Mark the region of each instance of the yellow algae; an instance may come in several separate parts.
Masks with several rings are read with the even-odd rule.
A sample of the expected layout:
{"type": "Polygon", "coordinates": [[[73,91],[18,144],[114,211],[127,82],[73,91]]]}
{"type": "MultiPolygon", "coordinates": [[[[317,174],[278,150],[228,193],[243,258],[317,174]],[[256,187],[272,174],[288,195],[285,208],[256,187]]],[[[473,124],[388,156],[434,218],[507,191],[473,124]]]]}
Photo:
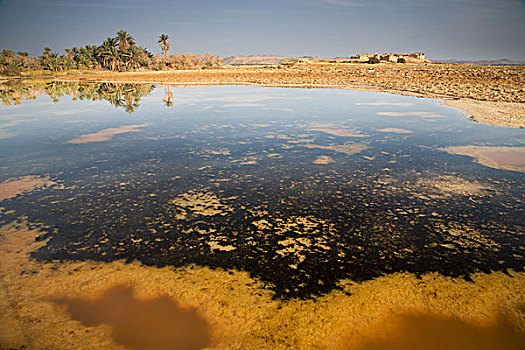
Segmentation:
{"type": "Polygon", "coordinates": [[[272,158],[282,158],[284,157],[280,154],[276,153],[271,153],[267,155],[267,157],[272,158]]]}
{"type": "Polygon", "coordinates": [[[319,156],[312,162],[315,164],[328,164],[336,162],[330,156],[322,155],[320,156],[319,156]]]}
{"type": "Polygon", "coordinates": [[[208,246],[209,244],[211,250],[212,250],[227,251],[225,252],[231,251],[236,249],[236,247],[231,245],[222,245],[221,246],[220,241],[213,240],[211,240],[208,242],[208,246]]]}
{"type": "Polygon", "coordinates": [[[416,187],[421,189],[428,193],[448,196],[451,195],[479,195],[488,194],[488,191],[495,191],[496,189],[492,185],[476,181],[471,181],[459,176],[445,175],[421,178],[416,181],[416,187]]]}
{"type": "Polygon", "coordinates": [[[187,212],[190,212],[196,215],[209,216],[218,215],[216,214],[224,215],[228,212],[231,212],[233,209],[223,203],[217,196],[212,193],[206,192],[189,191],[178,196],[174,199],[170,201],[170,203],[176,205],[181,212],[177,218],[178,219],[186,218],[187,212]]]}
{"type": "Polygon", "coordinates": [[[262,219],[260,220],[254,221],[251,223],[261,231],[267,229],[269,229],[274,226],[267,221],[268,220],[262,219]]]}
{"type": "Polygon", "coordinates": [[[0,201],[7,199],[12,198],[20,194],[31,192],[33,190],[41,188],[45,188],[50,186],[56,184],[47,177],[36,176],[31,175],[16,178],[12,178],[0,183],[0,201]]]}

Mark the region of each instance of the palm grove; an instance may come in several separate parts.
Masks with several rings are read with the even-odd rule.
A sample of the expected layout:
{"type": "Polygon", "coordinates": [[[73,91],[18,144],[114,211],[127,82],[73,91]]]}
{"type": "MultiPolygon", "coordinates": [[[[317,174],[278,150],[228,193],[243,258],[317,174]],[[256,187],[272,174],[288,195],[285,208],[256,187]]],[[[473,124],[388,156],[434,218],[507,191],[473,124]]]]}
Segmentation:
{"type": "Polygon", "coordinates": [[[29,57],[28,52],[15,52],[5,49],[0,52],[0,75],[19,75],[22,71],[35,70],[62,71],[72,69],[103,69],[117,71],[135,70],[140,68],[157,70],[176,69],[200,69],[221,66],[221,57],[208,54],[175,54],[169,55],[170,43],[168,35],[162,33],[157,41],[162,51],[162,55],[154,55],[142,46],[137,46],[134,37],[124,30],[120,30],[115,37],[109,37],[98,46],[94,45],[87,45],[83,47],[75,47],[64,50],[65,54],[60,55],[48,47],[44,48],[42,55],[37,57],[29,57]]]}

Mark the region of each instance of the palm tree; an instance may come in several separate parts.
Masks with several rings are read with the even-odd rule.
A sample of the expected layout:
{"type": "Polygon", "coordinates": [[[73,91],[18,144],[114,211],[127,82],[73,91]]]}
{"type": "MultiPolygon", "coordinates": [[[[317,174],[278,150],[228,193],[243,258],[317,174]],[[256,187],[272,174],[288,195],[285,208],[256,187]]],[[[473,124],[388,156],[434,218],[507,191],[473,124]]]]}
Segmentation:
{"type": "Polygon", "coordinates": [[[95,67],[98,62],[98,59],[99,47],[98,47],[94,45],[86,45],[85,47],[81,49],[83,57],[83,60],[89,68],[95,67]]]}
{"type": "Polygon", "coordinates": [[[162,34],[159,36],[159,40],[157,42],[161,48],[164,55],[165,56],[167,56],[169,51],[170,46],[169,39],[168,35],[164,34],[162,34]]]}
{"type": "Polygon", "coordinates": [[[117,40],[119,48],[121,51],[125,51],[128,47],[132,46],[135,44],[135,40],[130,34],[123,30],[121,30],[117,33],[116,38],[116,42],[117,40]]]}
{"type": "Polygon", "coordinates": [[[110,50],[111,66],[111,70],[116,70],[120,68],[121,58],[120,52],[116,47],[112,47],[110,50]]]}
{"type": "Polygon", "coordinates": [[[43,69],[45,69],[53,71],[58,71],[59,69],[59,59],[58,54],[54,52],[50,52],[50,49],[45,51],[44,55],[42,57],[42,65],[43,69]]]}
{"type": "Polygon", "coordinates": [[[118,45],[117,39],[115,38],[109,37],[103,42],[102,46],[114,47],[118,45]]]}
{"type": "Polygon", "coordinates": [[[116,46],[116,39],[112,38],[107,38],[100,47],[97,48],[97,57],[100,61],[101,65],[105,68],[109,68],[112,70],[116,70],[117,64],[120,59],[120,53],[116,46]]]}
{"type": "Polygon", "coordinates": [[[74,66],[75,60],[74,62],[75,52],[74,53],[73,49],[65,49],[66,54],[67,68],[76,68],[74,66]]]}
{"type": "Polygon", "coordinates": [[[133,46],[122,55],[125,59],[125,65],[126,69],[130,69],[128,68],[134,69],[139,67],[142,61],[144,61],[146,55],[142,49],[136,46],[133,46]]]}
{"type": "Polygon", "coordinates": [[[49,56],[52,50],[51,48],[47,47],[45,47],[43,52],[42,56],[49,56]]]}
{"type": "Polygon", "coordinates": [[[15,57],[15,53],[13,51],[6,49],[5,48],[2,52],[2,56],[4,57],[5,62],[7,65],[11,64],[15,57]]]}

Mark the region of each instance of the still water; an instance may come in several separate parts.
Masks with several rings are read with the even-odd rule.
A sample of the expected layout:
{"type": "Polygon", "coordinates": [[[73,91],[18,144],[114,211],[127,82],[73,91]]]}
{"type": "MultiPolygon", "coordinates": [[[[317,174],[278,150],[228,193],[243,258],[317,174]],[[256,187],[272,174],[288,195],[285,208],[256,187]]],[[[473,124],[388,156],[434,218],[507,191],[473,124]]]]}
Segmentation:
{"type": "Polygon", "coordinates": [[[447,276],[468,278],[474,272],[523,270],[525,261],[524,218],[525,131],[476,123],[457,110],[446,107],[433,100],[379,93],[326,89],[290,89],[235,86],[177,87],[142,85],[52,84],[4,88],[0,110],[0,181],[7,182],[15,179],[44,178],[47,186],[0,201],[2,225],[25,216],[28,223],[47,232],[41,238],[49,241],[31,256],[40,261],[68,260],[137,261],[150,266],[186,266],[190,264],[246,271],[266,284],[276,298],[308,298],[334,290],[342,279],[361,281],[401,270],[421,274],[434,271],[447,276]]]}

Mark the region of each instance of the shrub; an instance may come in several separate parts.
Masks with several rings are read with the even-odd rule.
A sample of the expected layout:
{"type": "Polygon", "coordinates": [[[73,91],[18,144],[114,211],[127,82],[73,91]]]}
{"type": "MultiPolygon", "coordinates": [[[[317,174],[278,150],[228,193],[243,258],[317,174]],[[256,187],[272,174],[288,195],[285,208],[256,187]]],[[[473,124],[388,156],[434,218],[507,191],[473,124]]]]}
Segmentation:
{"type": "Polygon", "coordinates": [[[400,57],[397,59],[397,63],[406,63],[406,59],[402,57],[400,57]]]}
{"type": "Polygon", "coordinates": [[[6,66],[0,67],[0,75],[7,76],[17,76],[21,75],[20,69],[17,67],[13,65],[8,65],[10,66],[6,66]]]}
{"type": "Polygon", "coordinates": [[[369,62],[368,63],[372,64],[376,64],[380,63],[380,58],[376,56],[371,57],[369,58],[369,62]]]}

